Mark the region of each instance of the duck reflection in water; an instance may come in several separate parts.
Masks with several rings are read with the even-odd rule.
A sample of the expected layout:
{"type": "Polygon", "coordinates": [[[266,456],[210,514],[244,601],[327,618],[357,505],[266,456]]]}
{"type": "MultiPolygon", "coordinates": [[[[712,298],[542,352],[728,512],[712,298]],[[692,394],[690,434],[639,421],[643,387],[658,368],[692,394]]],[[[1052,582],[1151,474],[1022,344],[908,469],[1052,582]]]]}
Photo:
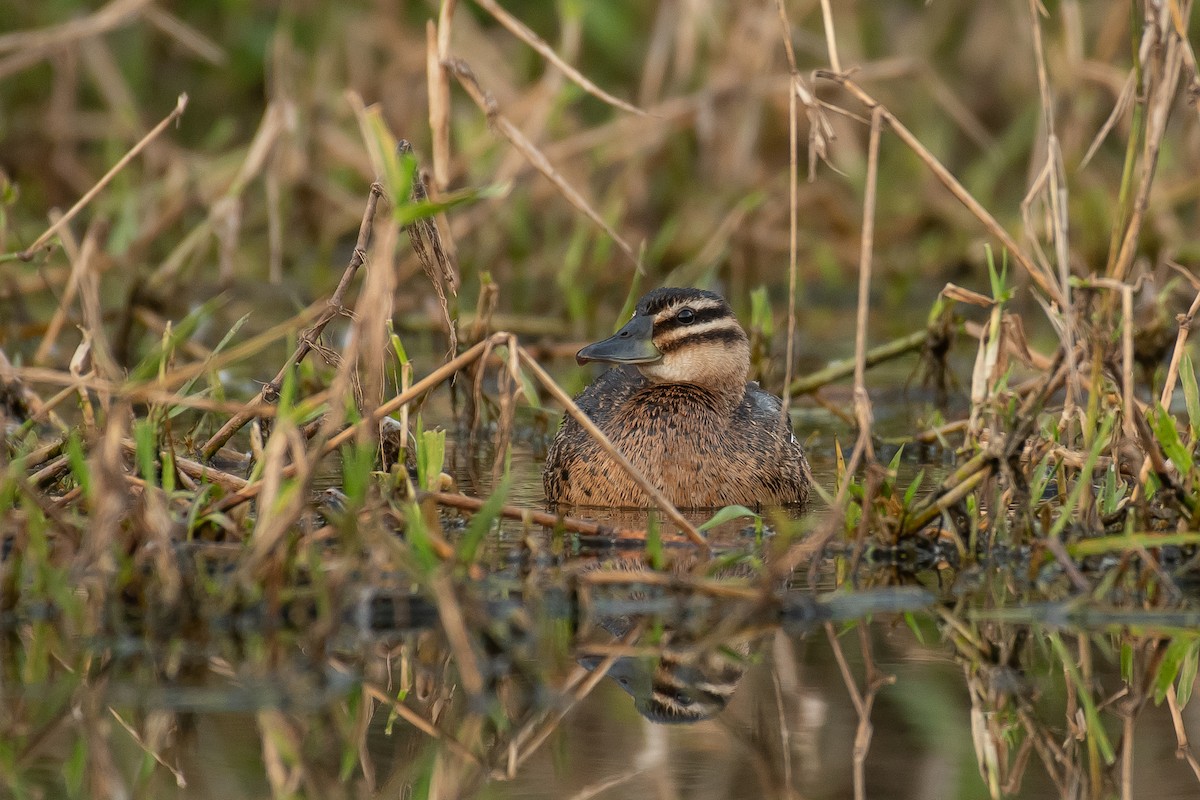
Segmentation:
{"type": "MultiPolygon", "coordinates": [[[[589,588],[588,613],[580,621],[581,653],[576,661],[589,670],[596,670],[606,658],[588,651],[587,628],[593,625],[620,642],[640,625],[643,631],[658,631],[653,649],[634,644],[639,653],[617,657],[607,672],[633,699],[637,712],[656,723],[692,723],[712,718],[726,708],[751,663],[752,653],[761,636],[746,637],[735,629],[726,640],[714,639],[713,631],[733,617],[737,602],[698,592],[684,584],[655,585],[639,582],[638,572],[647,567],[638,557],[591,563],[584,572],[628,573],[629,581],[596,583],[589,588]]],[[[739,564],[719,571],[718,578],[747,578],[753,570],[739,564]]],[[[672,566],[683,577],[694,562],[692,558],[672,566]]],[[[638,640],[645,643],[645,633],[638,640]]]]}
{"type": "MultiPolygon", "coordinates": [[[[656,723],[692,723],[711,718],[725,709],[746,672],[750,646],[742,643],[735,654],[721,648],[692,646],[686,647],[665,646],[658,656],[624,656],[617,659],[607,673],[633,698],[635,708],[644,717],[656,723]]],[[[597,656],[584,656],[578,661],[583,666],[593,671],[604,659],[597,656]]]]}
{"type": "MultiPolygon", "coordinates": [[[[576,358],[581,364],[592,361],[615,363],[576,398],[577,404],[628,460],[678,507],[712,508],[735,504],[747,506],[805,504],[813,480],[805,454],[784,417],[780,399],[747,381],[750,365],[749,339],[724,298],[712,292],[688,288],[663,288],[649,293],[638,302],[634,316],[614,336],[581,349],[576,358]]],[[[572,417],[566,415],[550,449],[542,481],[550,504],[644,508],[649,498],[572,417]]]]}

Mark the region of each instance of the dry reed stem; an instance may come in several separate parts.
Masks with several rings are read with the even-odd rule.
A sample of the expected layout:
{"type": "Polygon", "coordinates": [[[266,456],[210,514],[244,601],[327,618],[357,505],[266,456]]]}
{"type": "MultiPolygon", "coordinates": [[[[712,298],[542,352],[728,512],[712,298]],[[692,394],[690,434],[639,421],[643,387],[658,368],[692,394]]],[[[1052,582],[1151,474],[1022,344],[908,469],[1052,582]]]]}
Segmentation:
{"type": "Polygon", "coordinates": [[[440,192],[448,187],[450,179],[451,138],[450,119],[450,82],[448,72],[443,63],[448,57],[451,22],[455,3],[451,0],[441,0],[438,23],[428,19],[426,26],[426,75],[428,98],[429,123],[431,134],[431,153],[434,185],[440,192]]]}
{"type": "Polygon", "coordinates": [[[983,225],[1009,252],[1046,295],[1057,302],[1062,302],[1061,294],[1058,289],[1020,247],[1014,239],[933,154],[886,108],[847,76],[838,74],[818,73],[836,82],[870,109],[880,108],[885,122],[943,184],[983,225]]]}
{"type": "MultiPolygon", "coordinates": [[[[1045,174],[1048,186],[1048,206],[1051,217],[1049,232],[1054,250],[1061,298],[1061,336],[1071,378],[1068,382],[1063,412],[1064,420],[1072,415],[1079,391],[1074,355],[1075,323],[1070,277],[1070,262],[1068,228],[1067,190],[1062,155],[1056,130],[1042,34],[1040,0],[1029,0],[1028,4],[1034,49],[1036,71],[1042,108],[1042,122],[1046,132],[1045,174]]],[[[1036,242],[1032,228],[1027,221],[1025,234],[1036,242]]],[[[1023,211],[1028,207],[1023,203],[1023,211]]]]}
{"type": "Polygon", "coordinates": [[[589,800],[607,794],[610,790],[627,783],[653,769],[650,765],[636,764],[632,766],[621,765],[613,769],[615,776],[594,782],[584,787],[574,794],[564,800],[589,800]]]}
{"type": "Polygon", "coordinates": [[[378,182],[372,183],[360,227],[355,249],[335,291],[314,323],[300,335],[296,349],[272,381],[264,385],[258,398],[244,410],[227,421],[204,445],[201,450],[202,458],[206,460],[212,457],[238,430],[255,417],[254,406],[261,403],[274,403],[278,398],[278,394],[287,373],[302,361],[313,348],[317,340],[331,320],[344,312],[343,300],[349,285],[365,258],[378,200],[382,193],[382,188],[378,182]]]}
{"type": "MultiPolygon", "coordinates": [[[[36,349],[32,360],[34,364],[45,364],[57,341],[58,336],[69,315],[68,309],[74,302],[82,275],[82,267],[86,264],[79,256],[79,248],[70,228],[62,229],[60,240],[67,255],[70,263],[69,275],[58,304],[36,349]]],[[[52,223],[57,223],[61,215],[55,209],[51,217],[52,223]]],[[[89,226],[88,232],[95,230],[89,226]]]]}
{"type": "Polygon", "coordinates": [[[831,7],[829,0],[820,0],[824,33],[832,70],[836,73],[841,73],[842,69],[837,47],[831,7]]]}
{"type": "Polygon", "coordinates": [[[864,214],[861,235],[858,292],[856,315],[854,394],[855,413],[859,429],[858,435],[868,461],[874,461],[875,456],[871,439],[872,418],[871,405],[865,382],[867,333],[869,311],[879,162],[879,155],[883,110],[880,106],[872,109],[868,154],[868,165],[864,201],[864,214]]]}
{"type": "Polygon", "coordinates": [[[922,504],[906,516],[900,535],[916,532],[941,514],[948,511],[960,502],[992,474],[994,467],[989,463],[983,463],[970,475],[955,485],[947,488],[943,487],[940,491],[931,496],[931,500],[922,504]]]}
{"type": "MultiPolygon", "coordinates": [[[[499,333],[482,342],[478,343],[454,359],[444,364],[400,394],[380,406],[362,419],[329,438],[321,448],[321,455],[328,455],[356,436],[360,427],[366,425],[377,426],[384,417],[417,399],[449,378],[464,367],[479,358],[488,342],[504,340],[509,335],[499,333]]],[[[262,490],[262,481],[258,480],[207,508],[204,513],[227,510],[255,498],[262,490]]],[[[295,475],[295,464],[284,469],[284,477],[295,475]]]]}
{"type": "MultiPolygon", "coordinates": [[[[1144,65],[1154,54],[1160,57],[1162,66],[1159,70],[1145,70],[1144,75],[1150,86],[1141,88],[1144,93],[1146,108],[1146,124],[1142,173],[1129,218],[1115,258],[1111,264],[1108,276],[1119,281],[1125,281],[1134,260],[1161,149],[1175,96],[1184,56],[1180,41],[1186,38],[1186,28],[1180,30],[1173,24],[1166,24],[1175,2],[1160,4],[1157,8],[1159,19],[1155,20],[1149,17],[1151,9],[1147,8],[1147,17],[1138,57],[1144,65]],[[1160,31],[1170,31],[1165,43],[1159,39],[1160,31]]],[[[1188,0],[1180,0],[1188,10],[1189,18],[1191,4],[1188,0]]]]}
{"type": "MultiPolygon", "coordinates": [[[[100,377],[114,383],[122,377],[123,371],[117,363],[107,337],[103,321],[103,311],[99,283],[100,277],[94,268],[94,260],[100,245],[99,241],[103,235],[102,231],[106,224],[93,222],[86,233],[78,254],[79,267],[72,267],[80,275],[78,284],[85,336],[81,348],[90,347],[90,359],[100,377]]],[[[101,394],[107,404],[108,392],[102,390],[101,394]]]]}
{"type": "Polygon", "coordinates": [[[798,112],[797,105],[800,80],[791,39],[791,26],[783,0],[776,0],[791,82],[788,87],[789,111],[789,268],[788,310],[784,384],[781,408],[781,419],[790,430],[789,410],[791,397],[796,325],[796,301],[798,262],[798,216],[799,212],[798,185],[798,112]]]}
{"type": "MultiPolygon", "coordinates": [[[[223,414],[231,414],[248,408],[245,401],[220,401],[194,396],[181,396],[175,391],[159,387],[161,382],[129,385],[101,378],[93,374],[76,376],[67,371],[30,367],[12,368],[12,375],[33,383],[66,386],[64,390],[39,405],[32,415],[30,420],[37,421],[49,413],[49,422],[66,431],[66,424],[49,412],[72,394],[81,389],[89,389],[97,392],[110,394],[132,402],[165,404],[223,414]]],[[[259,404],[251,407],[257,418],[271,418],[278,412],[274,405],[259,404]]],[[[315,406],[327,400],[327,392],[323,391],[306,399],[305,406],[315,406]]],[[[0,381],[4,377],[0,371],[0,381]]]]}
{"type": "MultiPolygon", "coordinates": [[[[458,349],[457,329],[446,294],[447,287],[451,294],[457,296],[459,278],[445,247],[435,218],[420,218],[404,226],[411,245],[423,270],[434,289],[443,317],[442,321],[448,338],[448,356],[452,356],[458,349]]],[[[428,193],[418,168],[414,170],[410,197],[412,201],[419,203],[428,200],[428,193]]],[[[397,146],[401,155],[411,155],[413,151],[410,143],[406,140],[400,140],[397,146]]]]}
{"type": "Polygon", "coordinates": [[[873,462],[874,454],[871,438],[871,415],[870,400],[865,384],[867,324],[873,245],[875,205],[878,174],[878,164],[882,125],[889,116],[882,106],[874,105],[872,111],[860,255],[856,334],[854,397],[855,413],[858,429],[856,441],[832,506],[835,512],[809,540],[793,543],[781,558],[774,563],[771,570],[774,580],[790,574],[804,557],[811,555],[809,575],[810,584],[815,585],[819,555],[838,532],[839,522],[844,519],[849,487],[864,457],[873,462]]]}
{"type": "MultiPolygon", "coordinates": [[[[603,537],[618,542],[625,540],[644,542],[647,532],[632,529],[608,526],[591,520],[567,516],[562,516],[542,511],[509,505],[503,505],[496,511],[501,517],[520,522],[525,526],[538,525],[554,529],[560,528],[587,536],[603,537]]],[[[439,505],[471,512],[481,511],[486,504],[485,500],[461,494],[438,492],[418,492],[418,501],[427,497],[433,499],[439,505]]]]}
{"type": "MultiPolygon", "coordinates": [[[[65,422],[60,418],[43,402],[38,394],[28,387],[24,371],[14,367],[3,350],[0,350],[0,387],[15,395],[30,413],[30,420],[36,420],[43,416],[59,431],[66,432],[68,428],[65,422]]],[[[68,387],[67,391],[74,391],[74,380],[70,379],[66,381],[68,387]]]]}
{"type": "MultiPolygon", "coordinates": [[[[253,178],[262,172],[275,149],[276,144],[287,127],[288,111],[278,102],[270,102],[267,107],[234,177],[223,193],[211,204],[207,216],[196,228],[198,237],[207,231],[212,233],[217,243],[219,281],[225,286],[234,280],[234,265],[238,235],[241,227],[242,211],[242,196],[253,178]]],[[[186,261],[183,257],[167,259],[151,277],[147,283],[153,287],[162,287],[175,277],[186,261]]],[[[176,251],[186,255],[186,248],[176,251]]]]}
{"type": "Polygon", "coordinates": [[[61,228],[67,224],[139,154],[170,125],[178,119],[186,108],[188,100],[186,93],[179,95],[175,108],[149,132],[140,140],[112,167],[66,212],[34,241],[30,246],[16,255],[20,260],[27,261],[32,260],[37,251],[61,228]]]}
{"type": "Polygon", "coordinates": [[[16,31],[0,35],[0,53],[24,50],[47,51],[71,44],[78,40],[107,33],[135,15],[153,0],[114,0],[90,15],[38,30],[16,31]]]}
{"type": "Polygon", "coordinates": [[[440,366],[423,379],[414,384],[406,391],[387,401],[364,418],[331,438],[324,449],[326,453],[332,452],[345,443],[353,436],[358,427],[365,425],[377,425],[382,419],[418,398],[437,385],[450,378],[461,369],[477,360],[489,347],[499,343],[509,343],[513,340],[510,334],[499,332],[473,346],[455,358],[440,366]]]}
{"type": "MultiPolygon", "coordinates": [[[[1022,361],[1027,361],[1027,365],[1037,370],[1044,371],[1048,370],[1054,362],[1053,358],[1028,346],[1019,344],[1009,337],[1005,335],[1003,345],[1008,355],[1022,361]]],[[[977,340],[981,340],[990,334],[987,326],[968,320],[963,322],[963,329],[967,335],[977,340]]]]}
{"type": "MultiPolygon", "coordinates": [[[[227,490],[236,491],[245,487],[249,482],[245,479],[237,476],[163,450],[157,453],[165,469],[173,461],[178,471],[192,479],[208,481],[227,490]]],[[[123,439],[120,444],[126,455],[135,456],[138,449],[136,442],[131,439],[123,439]]]]}
{"type": "Polygon", "coordinates": [[[107,709],[143,753],[149,756],[172,775],[178,788],[187,788],[187,782],[181,770],[177,767],[167,762],[159,751],[145,740],[132,725],[123,718],[114,707],[109,706],[107,709]]]}
{"type": "Polygon", "coordinates": [[[438,615],[465,690],[471,698],[479,698],[484,690],[484,678],[475,652],[471,645],[464,616],[452,583],[448,575],[443,570],[436,570],[429,581],[429,589],[433,594],[438,615]]]}
{"type": "Polygon", "coordinates": [[[291,419],[281,418],[267,441],[264,453],[262,478],[256,484],[260,486],[259,511],[249,539],[249,550],[239,566],[238,574],[245,579],[252,579],[259,568],[280,550],[280,544],[307,507],[308,497],[305,491],[287,486],[286,481],[295,477],[302,486],[307,486],[315,471],[315,460],[306,459],[305,440],[291,419]]]}
{"type": "Polygon", "coordinates": [[[1176,757],[1185,760],[1193,772],[1198,781],[1200,781],[1200,762],[1192,751],[1184,722],[1182,716],[1182,710],[1179,704],[1175,685],[1171,684],[1167,690],[1167,699],[1177,743],[1176,757]]]}
{"type": "Polygon", "coordinates": [[[871,719],[875,698],[880,690],[894,681],[892,677],[879,673],[875,666],[867,632],[861,623],[857,626],[866,674],[866,688],[860,690],[850,668],[832,623],[825,623],[824,628],[845,686],[855,709],[858,719],[853,754],[853,781],[856,800],[865,800],[865,762],[873,734],[871,719]]]}
{"type": "Polygon", "coordinates": [[[1169,409],[1179,374],[1179,366],[1186,351],[1185,346],[1189,333],[1197,315],[1200,311],[1200,291],[1198,291],[1186,313],[1176,317],[1178,328],[1176,339],[1159,403],[1162,408],[1169,409]]]}
{"type": "Polygon", "coordinates": [[[645,116],[646,112],[627,102],[615,97],[602,89],[560,57],[551,46],[525,25],[506,11],[494,0],[475,0],[476,4],[488,11],[498,22],[515,36],[541,55],[585,91],[604,102],[627,112],[645,116]]]}
{"type": "MultiPolygon", "coordinates": [[[[246,403],[231,404],[191,397],[181,397],[165,388],[177,384],[181,384],[207,372],[219,370],[228,364],[235,363],[258,352],[265,346],[320,313],[323,305],[319,303],[307,308],[292,318],[214,356],[207,361],[178,368],[147,383],[131,386],[93,376],[78,376],[67,372],[34,367],[15,368],[7,364],[7,374],[12,378],[34,383],[66,386],[72,393],[81,387],[109,393],[131,402],[151,402],[168,403],[224,413],[245,409],[246,403]]],[[[254,408],[256,416],[271,416],[275,413],[270,407],[260,405],[254,408]]],[[[324,401],[324,392],[307,399],[310,405],[318,405],[324,401]]],[[[62,430],[66,430],[65,424],[52,413],[49,420],[62,430]]],[[[39,418],[46,411],[40,405],[35,410],[34,419],[39,418]]],[[[5,378],[4,363],[0,367],[0,379],[5,378]]],[[[47,403],[55,405],[61,402],[61,398],[47,403]]]]}
{"type": "Polygon", "coordinates": [[[141,10],[142,18],[183,47],[213,66],[224,66],[228,61],[228,56],[225,50],[216,42],[178,17],[151,3],[141,10]]]}
{"type": "Polygon", "coordinates": [[[433,722],[425,719],[404,703],[392,697],[382,688],[367,680],[364,684],[364,690],[369,697],[389,707],[399,716],[418,730],[432,738],[443,743],[461,757],[480,768],[484,766],[477,755],[451,735],[440,728],[433,722]]]}
{"type": "Polygon", "coordinates": [[[506,139],[527,158],[530,164],[554,185],[568,202],[604,231],[627,257],[639,274],[644,272],[639,255],[635,251],[555,168],[541,151],[512,123],[500,112],[497,102],[491,94],[482,88],[467,62],[456,57],[447,65],[475,103],[485,114],[492,128],[506,139]]]}
{"type": "Polygon", "coordinates": [[[1061,539],[1053,536],[1046,536],[1038,541],[1049,550],[1061,567],[1075,589],[1083,596],[1090,596],[1093,587],[1072,559],[1061,539]]]}
{"type": "Polygon", "coordinates": [[[670,500],[617,449],[608,438],[559,386],[547,372],[522,348],[518,348],[522,360],[538,380],[594,440],[600,447],[649,497],[686,536],[698,547],[705,557],[710,553],[710,546],[694,525],[683,516],[670,500]]]}

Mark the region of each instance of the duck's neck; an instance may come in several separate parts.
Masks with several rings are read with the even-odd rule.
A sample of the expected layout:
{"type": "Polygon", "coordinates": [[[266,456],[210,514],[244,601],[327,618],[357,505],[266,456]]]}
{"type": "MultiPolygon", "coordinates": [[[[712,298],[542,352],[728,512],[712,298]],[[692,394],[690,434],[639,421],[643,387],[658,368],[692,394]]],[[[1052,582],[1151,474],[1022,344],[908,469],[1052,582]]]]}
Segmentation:
{"type": "Polygon", "coordinates": [[[716,349],[697,348],[675,353],[654,364],[638,365],[642,375],[652,384],[687,384],[701,387],[723,407],[730,409],[737,406],[743,400],[749,369],[749,347],[733,347],[716,349]]]}

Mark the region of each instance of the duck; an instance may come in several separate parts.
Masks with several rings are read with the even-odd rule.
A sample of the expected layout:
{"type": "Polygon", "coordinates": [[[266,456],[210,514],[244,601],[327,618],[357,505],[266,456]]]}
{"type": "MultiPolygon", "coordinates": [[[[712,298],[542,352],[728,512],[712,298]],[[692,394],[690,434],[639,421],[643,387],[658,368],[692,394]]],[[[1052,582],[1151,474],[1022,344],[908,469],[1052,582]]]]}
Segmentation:
{"type": "MultiPolygon", "coordinates": [[[[781,400],[747,379],[750,367],[750,339],[722,295],[697,288],[666,288],[655,289],[638,300],[632,318],[611,337],[578,350],[577,363],[597,362],[614,364],[574,398],[578,406],[642,474],[679,508],[717,508],[730,505],[756,507],[806,504],[813,479],[805,453],[783,413],[781,400]]],[[[548,451],[542,482],[550,506],[648,507],[651,499],[569,414],[565,415],[548,451]]]]}

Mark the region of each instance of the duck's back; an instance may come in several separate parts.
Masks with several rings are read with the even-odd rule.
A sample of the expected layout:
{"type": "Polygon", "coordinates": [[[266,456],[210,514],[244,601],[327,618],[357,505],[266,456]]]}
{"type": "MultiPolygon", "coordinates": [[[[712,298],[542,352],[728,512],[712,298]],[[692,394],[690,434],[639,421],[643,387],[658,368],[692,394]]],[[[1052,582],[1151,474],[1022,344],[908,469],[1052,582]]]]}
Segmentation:
{"type": "MultiPolygon", "coordinates": [[[[780,401],[753,383],[748,384],[740,403],[731,409],[705,388],[685,383],[653,384],[635,369],[618,367],[607,371],[578,397],[576,402],[629,460],[676,505],[681,507],[805,503],[811,479],[805,453],[782,418],[780,401]]],[[[648,502],[644,493],[577,423],[567,415],[551,447],[544,476],[546,495],[551,502],[586,505],[645,506],[648,502]]]]}

